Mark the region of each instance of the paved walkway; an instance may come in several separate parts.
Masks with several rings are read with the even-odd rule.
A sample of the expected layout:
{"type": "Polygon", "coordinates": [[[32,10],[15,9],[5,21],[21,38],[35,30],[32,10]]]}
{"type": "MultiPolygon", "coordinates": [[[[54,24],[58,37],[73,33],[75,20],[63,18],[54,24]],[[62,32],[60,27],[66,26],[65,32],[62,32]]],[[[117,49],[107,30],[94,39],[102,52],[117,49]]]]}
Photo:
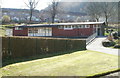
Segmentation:
{"type": "MultiPolygon", "coordinates": [[[[106,37],[99,37],[97,38],[91,43],[87,45],[87,49],[90,50],[97,51],[101,52],[115,55],[119,55],[120,57],[120,53],[118,53],[118,49],[107,48],[102,46],[102,41],[106,39],[106,37]]],[[[105,76],[99,78],[110,78],[108,77],[113,78],[115,78],[113,77],[118,78],[119,74],[120,76],[120,72],[115,72],[117,73],[112,73],[105,76]],[[115,77],[116,75],[117,77],[115,77]]]]}
{"type": "Polygon", "coordinates": [[[97,38],[91,43],[87,45],[87,49],[90,50],[97,51],[101,52],[115,55],[119,55],[120,57],[120,53],[118,53],[118,49],[107,48],[102,46],[102,41],[106,39],[106,37],[99,37],[97,38]]]}

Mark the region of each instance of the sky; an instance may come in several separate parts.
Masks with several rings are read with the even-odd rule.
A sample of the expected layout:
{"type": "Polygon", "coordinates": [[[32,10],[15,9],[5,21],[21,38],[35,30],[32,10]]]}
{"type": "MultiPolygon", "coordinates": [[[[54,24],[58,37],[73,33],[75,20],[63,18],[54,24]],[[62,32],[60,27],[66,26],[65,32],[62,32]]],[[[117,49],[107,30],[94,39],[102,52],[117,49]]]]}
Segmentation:
{"type": "MultiPolygon", "coordinates": [[[[14,8],[23,9],[27,9],[28,8],[25,3],[28,3],[28,0],[3,0],[1,1],[2,7],[3,8],[14,8]]],[[[46,8],[50,2],[50,0],[40,0],[36,8],[38,10],[40,10],[46,8]]],[[[38,0],[35,0],[37,1],[38,1],[38,0]]]]}
{"type": "MultiPolygon", "coordinates": [[[[28,7],[24,4],[28,2],[28,0],[0,0],[0,5],[2,5],[2,8],[14,8],[23,9],[27,9],[28,7]]],[[[116,2],[117,1],[118,2],[120,0],[60,0],[63,2],[89,2],[93,1],[92,2],[94,1],[97,2],[95,1],[100,2],[102,1],[103,2],[107,1],[108,2],[116,2]]],[[[51,0],[38,0],[40,1],[39,2],[36,8],[38,10],[44,9],[45,8],[50,4],[51,0]]],[[[37,0],[35,0],[37,1],[39,1],[37,0]]]]}

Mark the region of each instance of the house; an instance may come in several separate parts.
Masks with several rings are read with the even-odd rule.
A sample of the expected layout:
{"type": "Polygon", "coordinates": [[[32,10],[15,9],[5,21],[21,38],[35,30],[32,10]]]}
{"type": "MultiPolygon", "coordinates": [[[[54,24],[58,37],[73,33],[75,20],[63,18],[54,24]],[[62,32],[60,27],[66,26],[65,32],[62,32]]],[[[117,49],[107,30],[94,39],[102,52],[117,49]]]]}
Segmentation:
{"type": "Polygon", "coordinates": [[[103,22],[81,22],[77,23],[65,23],[49,24],[40,24],[24,25],[11,27],[13,28],[13,36],[41,36],[56,37],[87,37],[95,33],[96,32],[99,34],[97,35],[103,36],[104,34],[104,27],[105,23],[103,22]]]}

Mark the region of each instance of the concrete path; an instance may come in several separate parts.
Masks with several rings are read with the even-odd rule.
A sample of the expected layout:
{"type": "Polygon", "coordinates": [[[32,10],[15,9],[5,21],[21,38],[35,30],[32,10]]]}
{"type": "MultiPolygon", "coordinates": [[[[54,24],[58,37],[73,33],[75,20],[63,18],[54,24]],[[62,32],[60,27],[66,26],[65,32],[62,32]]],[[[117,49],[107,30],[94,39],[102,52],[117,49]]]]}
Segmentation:
{"type": "Polygon", "coordinates": [[[102,41],[106,39],[106,37],[99,37],[94,40],[94,41],[87,45],[87,49],[90,50],[97,51],[101,52],[115,55],[119,55],[120,57],[120,53],[117,52],[120,50],[120,49],[116,49],[108,48],[102,46],[102,41]]]}

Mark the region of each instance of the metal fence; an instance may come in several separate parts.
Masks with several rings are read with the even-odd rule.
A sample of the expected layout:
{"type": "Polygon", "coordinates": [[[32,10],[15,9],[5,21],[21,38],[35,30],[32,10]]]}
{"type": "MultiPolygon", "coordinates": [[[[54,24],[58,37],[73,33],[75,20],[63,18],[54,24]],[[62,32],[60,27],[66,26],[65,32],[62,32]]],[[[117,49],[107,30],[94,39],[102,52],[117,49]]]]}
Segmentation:
{"type": "Polygon", "coordinates": [[[93,34],[86,39],[86,45],[88,45],[91,41],[92,43],[92,39],[93,40],[96,38],[97,34],[97,32],[93,34]]]}

